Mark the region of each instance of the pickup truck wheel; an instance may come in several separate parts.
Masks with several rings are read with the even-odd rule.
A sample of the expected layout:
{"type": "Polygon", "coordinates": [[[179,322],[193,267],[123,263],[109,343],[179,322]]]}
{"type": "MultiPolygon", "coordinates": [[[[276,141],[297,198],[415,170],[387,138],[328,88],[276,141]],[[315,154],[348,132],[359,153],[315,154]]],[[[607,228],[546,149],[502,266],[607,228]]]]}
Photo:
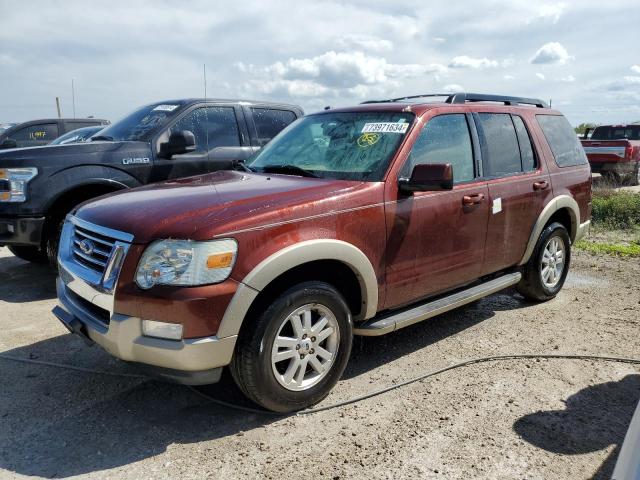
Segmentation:
{"type": "Polygon", "coordinates": [[[634,186],[640,185],[640,162],[639,160],[636,164],[634,172],[632,176],[631,183],[634,186]]]}
{"type": "Polygon", "coordinates": [[[522,279],[516,287],[519,293],[529,299],[537,301],[544,301],[554,298],[561,289],[565,281],[569,269],[571,256],[569,235],[565,227],[558,222],[554,222],[544,229],[528,262],[522,268],[522,279]]]}
{"type": "Polygon", "coordinates": [[[49,265],[54,268],[57,268],[57,257],[60,239],[64,223],[64,217],[62,218],[52,218],[50,224],[50,229],[44,240],[46,255],[49,265]]]}
{"type": "Polygon", "coordinates": [[[15,256],[21,259],[32,263],[45,264],[48,262],[48,258],[45,252],[37,247],[29,246],[9,246],[8,248],[11,253],[15,256]]]}
{"type": "Polygon", "coordinates": [[[251,399],[267,409],[278,412],[289,412],[301,409],[317,403],[327,395],[342,375],[349,358],[352,344],[352,322],[349,309],[342,295],[331,285],[316,281],[302,283],[286,291],[262,312],[254,323],[243,334],[239,340],[231,367],[232,375],[242,391],[251,399]]]}

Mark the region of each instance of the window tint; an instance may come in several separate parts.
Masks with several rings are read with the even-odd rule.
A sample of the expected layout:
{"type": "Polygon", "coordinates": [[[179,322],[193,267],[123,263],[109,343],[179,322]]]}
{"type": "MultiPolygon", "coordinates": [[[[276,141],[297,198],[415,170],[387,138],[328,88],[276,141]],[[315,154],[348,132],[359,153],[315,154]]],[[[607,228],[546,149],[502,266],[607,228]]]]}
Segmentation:
{"type": "Polygon", "coordinates": [[[561,167],[584,164],[588,163],[586,155],[573,129],[564,116],[550,115],[535,115],[538,121],[555,158],[557,165],[561,167]]]}
{"type": "Polygon", "coordinates": [[[203,153],[211,150],[217,147],[234,146],[240,146],[240,140],[238,127],[234,110],[232,107],[205,107],[194,110],[178,121],[171,128],[171,133],[183,130],[191,131],[194,135],[196,140],[196,152],[203,153]]]}
{"type": "Polygon", "coordinates": [[[28,126],[16,131],[9,136],[17,142],[26,142],[26,144],[30,144],[34,142],[41,143],[47,143],[58,137],[58,125],[53,123],[51,124],[44,124],[28,126]]]}
{"type": "Polygon", "coordinates": [[[618,140],[622,139],[635,140],[640,140],[640,124],[635,126],[626,126],[616,127],[608,126],[596,127],[591,137],[592,140],[618,140]]]}
{"type": "Polygon", "coordinates": [[[467,122],[464,114],[438,115],[427,122],[413,146],[409,159],[402,172],[402,176],[410,176],[414,166],[418,164],[440,164],[449,163],[453,165],[454,182],[468,181],[474,179],[474,167],[472,146],[467,122]]]}
{"type": "Polygon", "coordinates": [[[535,170],[536,165],[535,162],[535,158],[531,140],[522,118],[514,115],[512,118],[515,126],[521,153],[522,163],[522,171],[529,172],[535,170]]]}
{"type": "Polygon", "coordinates": [[[480,113],[478,115],[486,144],[487,155],[483,159],[484,175],[488,177],[498,177],[521,172],[522,168],[518,141],[511,116],[507,114],[480,113]]]}
{"type": "Polygon", "coordinates": [[[257,132],[259,145],[264,145],[274,137],[282,130],[296,119],[296,115],[292,111],[260,108],[251,108],[257,132]]]}

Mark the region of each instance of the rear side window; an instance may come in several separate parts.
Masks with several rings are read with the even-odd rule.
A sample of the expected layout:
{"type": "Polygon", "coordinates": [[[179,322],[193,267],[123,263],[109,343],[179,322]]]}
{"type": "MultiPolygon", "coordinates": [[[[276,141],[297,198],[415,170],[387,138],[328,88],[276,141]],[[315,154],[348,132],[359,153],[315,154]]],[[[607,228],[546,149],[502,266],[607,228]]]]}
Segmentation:
{"type": "Polygon", "coordinates": [[[535,115],[541,127],[555,158],[557,165],[561,167],[579,165],[588,163],[586,155],[573,129],[564,116],[552,115],[535,115]]]}
{"type": "Polygon", "coordinates": [[[622,140],[626,139],[631,140],[640,140],[640,125],[636,125],[634,126],[622,126],[618,127],[610,126],[604,126],[595,128],[591,137],[592,140],[622,140]]]}
{"type": "Polygon", "coordinates": [[[258,136],[258,142],[261,146],[266,144],[282,130],[296,119],[296,116],[293,111],[261,108],[253,108],[251,109],[258,136]]]}
{"type": "Polygon", "coordinates": [[[522,163],[522,170],[525,172],[529,172],[535,170],[536,165],[534,151],[530,137],[523,120],[520,116],[513,115],[512,118],[515,127],[520,148],[522,163]]]}
{"type": "Polygon", "coordinates": [[[483,157],[484,176],[489,177],[497,177],[509,175],[522,172],[522,167],[520,155],[520,149],[514,124],[509,114],[479,113],[478,116],[480,120],[481,129],[483,133],[486,145],[486,153],[483,157]]]}
{"type": "Polygon", "coordinates": [[[453,166],[454,182],[458,183],[474,179],[474,169],[473,152],[467,120],[465,114],[447,114],[433,117],[423,128],[415,142],[406,165],[401,172],[401,176],[408,177],[416,164],[442,164],[449,163],[453,166]]]}

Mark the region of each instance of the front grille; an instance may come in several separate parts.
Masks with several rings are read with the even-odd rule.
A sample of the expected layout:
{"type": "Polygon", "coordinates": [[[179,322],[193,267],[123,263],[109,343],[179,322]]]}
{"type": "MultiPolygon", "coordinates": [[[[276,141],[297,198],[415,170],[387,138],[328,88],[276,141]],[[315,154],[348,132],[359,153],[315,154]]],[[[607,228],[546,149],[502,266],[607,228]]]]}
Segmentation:
{"type": "Polygon", "coordinates": [[[83,310],[85,314],[87,314],[89,318],[96,321],[105,326],[110,325],[110,315],[109,311],[102,308],[83,298],[75,293],[71,289],[67,288],[66,293],[70,300],[78,307],[83,310]]]}
{"type": "Polygon", "coordinates": [[[72,251],[74,259],[82,265],[101,274],[105,271],[110,256],[113,250],[116,240],[107,236],[77,225],[75,225],[72,240],[73,240],[72,251]]]}

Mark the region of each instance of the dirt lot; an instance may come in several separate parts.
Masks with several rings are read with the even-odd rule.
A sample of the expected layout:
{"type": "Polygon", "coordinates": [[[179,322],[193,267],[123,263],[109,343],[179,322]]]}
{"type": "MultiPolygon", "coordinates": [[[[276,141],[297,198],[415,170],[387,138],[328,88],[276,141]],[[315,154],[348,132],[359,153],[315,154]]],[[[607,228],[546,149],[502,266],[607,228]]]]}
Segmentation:
{"type": "MultiPolygon", "coordinates": [[[[189,389],[154,381],[101,375],[0,360],[0,478],[30,475],[49,477],[152,478],[431,478],[550,479],[607,478],[611,473],[618,450],[640,394],[640,369],[623,364],[557,360],[511,361],[470,366],[353,405],[301,417],[278,417],[240,412],[212,404],[189,389]]],[[[346,375],[323,404],[339,401],[469,358],[508,353],[582,353],[640,357],[640,262],[577,252],[567,284],[557,299],[545,304],[529,304],[509,290],[461,309],[382,338],[357,339],[346,375]]],[[[6,249],[0,249],[0,350],[10,355],[132,374],[136,368],[113,359],[96,347],[91,349],[65,331],[49,312],[55,302],[52,273],[14,258],[6,249]]],[[[228,382],[205,390],[211,395],[234,402],[238,394],[228,382]]]]}

